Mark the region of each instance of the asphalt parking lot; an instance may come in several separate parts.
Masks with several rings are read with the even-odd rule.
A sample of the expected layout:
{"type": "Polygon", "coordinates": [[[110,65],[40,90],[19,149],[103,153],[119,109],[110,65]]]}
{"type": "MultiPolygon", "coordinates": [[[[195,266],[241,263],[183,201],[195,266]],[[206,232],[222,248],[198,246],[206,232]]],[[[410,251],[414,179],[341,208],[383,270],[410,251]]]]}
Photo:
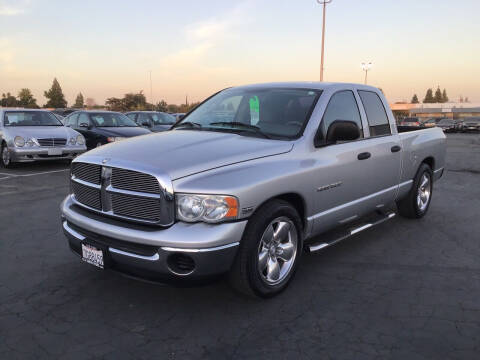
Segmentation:
{"type": "Polygon", "coordinates": [[[442,180],[435,184],[433,199],[428,215],[419,221],[396,218],[317,254],[305,255],[293,283],[282,295],[269,300],[248,299],[233,292],[225,280],[195,288],[174,288],[135,281],[111,272],[104,272],[83,263],[69,251],[60,226],[59,204],[69,190],[67,165],[62,163],[23,165],[11,170],[0,169],[0,359],[41,359],[45,358],[82,359],[94,358],[117,359],[137,358],[196,359],[247,358],[276,359],[479,359],[480,349],[480,134],[448,134],[447,171],[442,180]]]}

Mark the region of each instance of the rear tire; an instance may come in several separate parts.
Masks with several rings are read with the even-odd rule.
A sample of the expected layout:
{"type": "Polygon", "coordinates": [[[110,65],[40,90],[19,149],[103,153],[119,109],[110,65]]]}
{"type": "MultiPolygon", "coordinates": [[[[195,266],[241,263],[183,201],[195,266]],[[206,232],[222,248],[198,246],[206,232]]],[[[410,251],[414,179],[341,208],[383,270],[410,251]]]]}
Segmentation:
{"type": "Polygon", "coordinates": [[[231,285],[238,291],[248,295],[252,295],[266,298],[274,296],[284,290],[288,285],[293,276],[300,261],[303,245],[303,237],[302,222],[295,208],[287,202],[280,200],[272,200],[260,207],[250,219],[244,232],[236,258],[229,274],[231,285]]]}
{"type": "Polygon", "coordinates": [[[433,172],[429,165],[422,163],[420,166],[414,179],[412,187],[406,197],[398,201],[397,202],[397,207],[400,215],[407,218],[415,219],[422,218],[428,211],[431,201],[433,190],[433,172]]]}

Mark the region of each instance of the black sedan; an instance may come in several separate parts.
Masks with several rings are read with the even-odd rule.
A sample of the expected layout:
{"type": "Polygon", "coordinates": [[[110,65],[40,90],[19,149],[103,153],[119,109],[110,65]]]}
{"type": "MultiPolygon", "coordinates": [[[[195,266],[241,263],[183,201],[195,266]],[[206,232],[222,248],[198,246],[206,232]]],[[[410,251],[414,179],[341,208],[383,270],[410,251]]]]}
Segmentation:
{"type": "Polygon", "coordinates": [[[456,132],[458,127],[457,123],[454,120],[450,119],[441,119],[436,125],[436,126],[441,128],[444,132],[456,132]]]}
{"type": "Polygon", "coordinates": [[[176,118],[169,114],[163,112],[151,111],[135,111],[126,113],[129,118],[134,121],[139,125],[148,129],[154,132],[159,132],[163,131],[170,130],[171,126],[176,122],[176,118]]]}
{"type": "Polygon", "coordinates": [[[65,126],[71,127],[79,132],[85,137],[87,149],[91,149],[105,144],[121,140],[125,138],[151,133],[150,130],[140,127],[133,121],[123,114],[118,112],[100,111],[78,111],[69,115],[65,120],[65,126]]]}

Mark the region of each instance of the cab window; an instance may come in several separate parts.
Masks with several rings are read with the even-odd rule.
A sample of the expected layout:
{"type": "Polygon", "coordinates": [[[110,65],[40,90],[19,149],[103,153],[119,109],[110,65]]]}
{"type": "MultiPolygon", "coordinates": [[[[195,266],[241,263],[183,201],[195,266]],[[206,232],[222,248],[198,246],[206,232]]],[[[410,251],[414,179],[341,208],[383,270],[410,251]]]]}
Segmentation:
{"type": "Polygon", "coordinates": [[[361,118],[357,102],[352,91],[348,90],[344,90],[336,93],[331,97],[322,119],[322,134],[326,135],[329,127],[334,121],[339,120],[355,122],[360,130],[360,138],[363,138],[363,135],[361,118]]]}

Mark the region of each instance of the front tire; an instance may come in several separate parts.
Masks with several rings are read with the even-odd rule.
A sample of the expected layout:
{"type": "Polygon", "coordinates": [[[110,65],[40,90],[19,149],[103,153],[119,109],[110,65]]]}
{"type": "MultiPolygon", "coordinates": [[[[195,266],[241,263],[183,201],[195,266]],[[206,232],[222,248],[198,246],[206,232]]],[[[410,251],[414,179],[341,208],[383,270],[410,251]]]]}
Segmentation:
{"type": "Polygon", "coordinates": [[[411,189],[405,198],[397,202],[397,207],[400,215],[407,218],[417,219],[423,217],[427,212],[431,202],[433,187],[433,172],[429,165],[422,163],[418,170],[413,182],[412,188],[411,189]]]}
{"type": "Polygon", "coordinates": [[[293,276],[300,261],[303,245],[303,237],[302,222],[295,208],[287,202],[280,200],[273,200],[260,207],[249,221],[241,241],[237,256],[230,272],[230,282],[235,289],[245,294],[263,297],[271,297],[283,291],[288,285],[293,276]]]}
{"type": "Polygon", "coordinates": [[[8,147],[4,142],[1,147],[0,162],[1,167],[6,168],[11,168],[12,166],[11,158],[10,157],[10,153],[8,147]]]}

